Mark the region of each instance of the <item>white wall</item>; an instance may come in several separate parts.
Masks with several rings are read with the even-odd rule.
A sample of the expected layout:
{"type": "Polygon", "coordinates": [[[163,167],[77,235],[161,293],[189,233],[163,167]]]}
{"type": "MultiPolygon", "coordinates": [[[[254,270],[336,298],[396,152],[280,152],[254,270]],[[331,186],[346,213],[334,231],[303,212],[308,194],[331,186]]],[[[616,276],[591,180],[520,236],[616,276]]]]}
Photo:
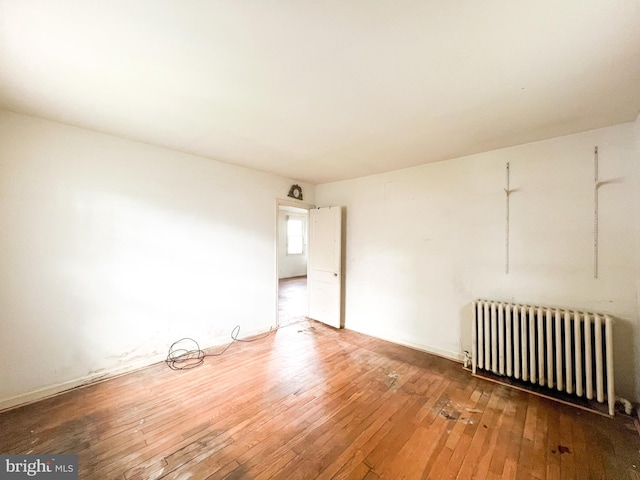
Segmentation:
{"type": "Polygon", "coordinates": [[[583,309],[612,314],[618,319],[614,329],[617,392],[628,398],[640,400],[640,327],[639,323],[640,261],[640,129],[637,122],[379,175],[316,186],[316,204],[346,205],[346,327],[457,359],[470,345],[471,302],[475,297],[583,309]],[[599,188],[600,223],[599,278],[593,279],[593,146],[599,145],[599,180],[612,182],[599,188]],[[505,162],[511,165],[511,212],[510,273],[505,275],[505,162]]]}
{"type": "MultiPolygon", "coordinates": [[[[275,325],[276,305],[275,238],[276,223],[275,198],[286,198],[292,180],[0,110],[0,368],[0,408],[31,400],[109,374],[163,359],[172,342],[187,335],[194,338],[204,347],[228,341],[233,326],[241,325],[241,335],[266,330],[275,325]]],[[[313,202],[313,186],[303,185],[305,197],[313,202]]]]}
{"type": "MultiPolygon", "coordinates": [[[[301,215],[308,218],[308,211],[303,209],[292,209],[295,211],[284,210],[280,209],[278,217],[279,225],[278,229],[279,245],[278,251],[279,255],[278,267],[280,279],[307,275],[307,245],[305,244],[304,254],[299,255],[287,255],[287,217],[293,214],[301,215]]],[[[305,226],[308,226],[308,221],[305,221],[305,226]]]]}

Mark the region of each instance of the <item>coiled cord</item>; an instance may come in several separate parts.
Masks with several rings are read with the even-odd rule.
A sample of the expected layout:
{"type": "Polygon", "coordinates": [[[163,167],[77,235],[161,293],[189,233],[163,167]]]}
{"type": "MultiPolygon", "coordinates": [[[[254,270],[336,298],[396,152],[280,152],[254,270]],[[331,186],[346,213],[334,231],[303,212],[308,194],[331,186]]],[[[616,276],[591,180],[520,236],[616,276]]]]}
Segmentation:
{"type": "Polygon", "coordinates": [[[231,332],[232,341],[228,344],[220,351],[216,353],[206,353],[200,347],[197,341],[189,337],[182,338],[171,345],[165,362],[172,370],[184,370],[194,368],[202,364],[206,357],[216,356],[220,356],[226,352],[235,342],[243,342],[248,343],[265,338],[276,330],[272,330],[263,336],[249,340],[237,338],[240,332],[240,325],[236,325],[231,332]]]}

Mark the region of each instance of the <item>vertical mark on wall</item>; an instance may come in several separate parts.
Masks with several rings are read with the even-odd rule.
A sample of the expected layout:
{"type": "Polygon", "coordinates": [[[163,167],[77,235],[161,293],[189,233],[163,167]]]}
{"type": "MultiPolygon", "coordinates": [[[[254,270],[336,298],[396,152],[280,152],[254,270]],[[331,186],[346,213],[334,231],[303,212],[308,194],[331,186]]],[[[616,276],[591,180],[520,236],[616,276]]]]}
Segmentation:
{"type": "Polygon", "coordinates": [[[593,269],[594,279],[598,279],[598,208],[598,190],[599,186],[598,175],[598,148],[597,144],[594,148],[594,222],[593,231],[594,235],[593,252],[593,269]]]}
{"type": "Polygon", "coordinates": [[[505,273],[508,274],[509,272],[509,244],[510,222],[510,216],[509,199],[511,191],[510,190],[510,171],[509,162],[507,162],[506,167],[506,186],[505,190],[506,198],[506,208],[505,231],[505,273]]]}
{"type": "Polygon", "coordinates": [[[383,195],[384,201],[386,201],[390,199],[392,194],[392,188],[393,182],[385,182],[383,186],[383,195]]]}

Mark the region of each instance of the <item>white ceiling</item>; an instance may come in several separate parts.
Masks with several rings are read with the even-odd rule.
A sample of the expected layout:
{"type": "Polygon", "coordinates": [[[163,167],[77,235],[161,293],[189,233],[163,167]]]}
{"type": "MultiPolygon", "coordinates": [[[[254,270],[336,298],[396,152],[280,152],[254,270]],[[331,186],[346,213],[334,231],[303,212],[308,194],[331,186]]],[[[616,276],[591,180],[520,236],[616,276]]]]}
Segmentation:
{"type": "Polygon", "coordinates": [[[640,0],[343,0],[0,0],[0,108],[24,113],[264,171],[315,184],[383,172],[634,120],[640,111],[640,0]]]}

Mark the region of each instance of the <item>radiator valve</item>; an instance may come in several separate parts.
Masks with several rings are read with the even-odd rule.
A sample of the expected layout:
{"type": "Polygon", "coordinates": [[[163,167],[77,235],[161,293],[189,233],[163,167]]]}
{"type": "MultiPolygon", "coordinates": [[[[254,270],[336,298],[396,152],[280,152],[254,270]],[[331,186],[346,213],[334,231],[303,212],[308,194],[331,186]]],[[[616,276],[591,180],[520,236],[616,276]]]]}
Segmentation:
{"type": "Polygon", "coordinates": [[[632,405],[630,401],[626,399],[621,397],[617,397],[616,400],[617,402],[621,403],[623,407],[626,414],[628,415],[632,415],[633,411],[633,409],[632,405]]]}

